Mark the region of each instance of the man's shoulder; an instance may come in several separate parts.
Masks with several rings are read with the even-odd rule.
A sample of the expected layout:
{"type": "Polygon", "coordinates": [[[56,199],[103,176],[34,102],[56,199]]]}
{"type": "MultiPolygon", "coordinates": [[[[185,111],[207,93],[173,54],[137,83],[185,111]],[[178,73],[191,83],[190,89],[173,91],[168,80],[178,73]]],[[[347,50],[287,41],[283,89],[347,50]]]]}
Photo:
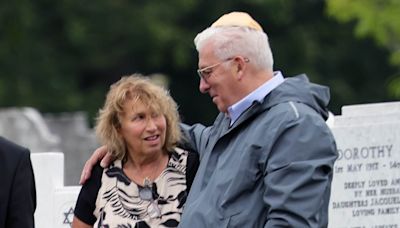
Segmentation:
{"type": "Polygon", "coordinates": [[[23,156],[25,154],[29,154],[29,150],[28,149],[17,144],[0,136],[0,154],[1,154],[17,157],[23,156]]]}
{"type": "Polygon", "coordinates": [[[257,126],[261,125],[270,127],[275,128],[279,126],[284,127],[290,126],[293,122],[301,122],[311,120],[315,120],[319,114],[313,109],[306,104],[301,102],[288,100],[289,101],[283,101],[276,104],[267,108],[265,108],[265,112],[261,112],[255,121],[254,121],[257,126]]]}

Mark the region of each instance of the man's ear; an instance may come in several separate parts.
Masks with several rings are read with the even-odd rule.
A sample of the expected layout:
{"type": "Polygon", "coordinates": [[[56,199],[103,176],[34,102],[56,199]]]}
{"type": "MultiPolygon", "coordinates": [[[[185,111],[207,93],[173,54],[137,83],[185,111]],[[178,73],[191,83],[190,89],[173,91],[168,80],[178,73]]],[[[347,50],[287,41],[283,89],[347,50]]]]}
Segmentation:
{"type": "Polygon", "coordinates": [[[238,56],[234,58],[235,68],[235,75],[237,75],[238,79],[241,80],[243,78],[244,72],[246,68],[246,62],[247,62],[245,58],[241,56],[238,56]]]}

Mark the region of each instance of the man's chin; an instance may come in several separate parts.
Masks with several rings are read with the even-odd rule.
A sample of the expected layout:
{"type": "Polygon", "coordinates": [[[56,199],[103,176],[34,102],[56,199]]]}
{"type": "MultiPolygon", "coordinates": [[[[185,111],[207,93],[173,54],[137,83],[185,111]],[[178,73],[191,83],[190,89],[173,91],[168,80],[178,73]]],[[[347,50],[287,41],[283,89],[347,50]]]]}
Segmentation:
{"type": "Polygon", "coordinates": [[[222,105],[220,101],[219,103],[219,100],[217,96],[216,96],[212,98],[212,100],[215,105],[220,112],[222,112],[226,113],[227,111],[227,106],[226,108],[223,104],[222,105]]]}
{"type": "Polygon", "coordinates": [[[227,113],[227,108],[221,105],[216,104],[217,108],[220,112],[227,113]]]}

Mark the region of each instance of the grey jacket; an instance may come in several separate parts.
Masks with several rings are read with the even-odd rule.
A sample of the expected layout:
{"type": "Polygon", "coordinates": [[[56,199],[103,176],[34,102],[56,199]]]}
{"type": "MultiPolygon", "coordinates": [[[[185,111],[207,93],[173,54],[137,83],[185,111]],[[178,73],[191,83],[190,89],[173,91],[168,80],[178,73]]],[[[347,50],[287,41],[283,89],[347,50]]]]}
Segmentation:
{"type": "Polygon", "coordinates": [[[256,102],[242,114],[230,128],[228,117],[221,112],[212,126],[208,127],[198,124],[191,126],[182,126],[190,148],[200,153],[200,165],[190,192],[179,228],[203,228],[244,227],[248,228],[267,227],[327,227],[328,219],[328,210],[333,166],[337,156],[336,146],[333,135],[325,123],[328,114],[326,106],[329,100],[329,88],[310,83],[304,74],[286,80],[265,97],[262,103],[256,102]]]}

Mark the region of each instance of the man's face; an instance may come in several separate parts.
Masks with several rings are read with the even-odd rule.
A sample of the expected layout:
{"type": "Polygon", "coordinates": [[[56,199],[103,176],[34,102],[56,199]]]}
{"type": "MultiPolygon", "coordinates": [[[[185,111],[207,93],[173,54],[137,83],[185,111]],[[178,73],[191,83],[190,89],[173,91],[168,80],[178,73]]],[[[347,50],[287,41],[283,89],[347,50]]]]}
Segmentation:
{"type": "Polygon", "coordinates": [[[233,97],[234,98],[233,94],[235,86],[234,81],[234,76],[232,73],[232,59],[220,59],[214,55],[213,48],[211,44],[206,44],[199,52],[199,70],[201,73],[199,88],[202,93],[208,93],[211,98],[213,102],[217,107],[220,112],[227,112],[228,107],[234,103],[233,97]]]}

